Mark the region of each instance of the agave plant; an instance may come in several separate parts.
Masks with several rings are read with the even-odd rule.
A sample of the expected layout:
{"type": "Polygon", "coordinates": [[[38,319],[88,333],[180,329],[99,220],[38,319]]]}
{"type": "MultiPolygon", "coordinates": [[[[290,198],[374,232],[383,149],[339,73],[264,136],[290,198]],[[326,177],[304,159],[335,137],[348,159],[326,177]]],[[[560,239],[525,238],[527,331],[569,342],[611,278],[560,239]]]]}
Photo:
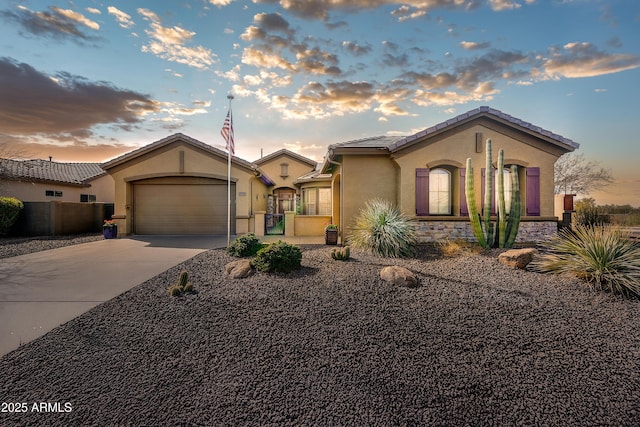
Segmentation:
{"type": "Polygon", "coordinates": [[[365,249],[382,256],[395,258],[409,256],[413,254],[417,241],[415,227],[409,218],[404,215],[388,201],[376,198],[368,201],[356,219],[355,224],[349,236],[349,240],[354,247],[365,249]]]}
{"type": "Polygon", "coordinates": [[[542,243],[543,254],[533,261],[531,265],[534,270],[542,272],[560,273],[570,273],[589,283],[593,287],[627,295],[635,294],[640,297],[640,248],[634,245],[627,233],[615,226],[591,226],[577,225],[570,229],[565,229],[561,231],[547,242],[542,243]]]}

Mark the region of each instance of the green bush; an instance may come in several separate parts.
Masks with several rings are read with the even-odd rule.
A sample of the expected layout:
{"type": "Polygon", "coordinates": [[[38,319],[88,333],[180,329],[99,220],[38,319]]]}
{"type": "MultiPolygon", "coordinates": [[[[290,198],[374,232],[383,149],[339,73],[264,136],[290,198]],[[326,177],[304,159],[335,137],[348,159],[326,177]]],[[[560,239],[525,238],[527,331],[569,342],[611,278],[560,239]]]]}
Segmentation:
{"type": "Polygon", "coordinates": [[[0,236],[5,236],[11,228],[15,223],[21,210],[22,210],[24,206],[22,202],[16,198],[8,197],[0,197],[0,236]]]}
{"type": "Polygon", "coordinates": [[[227,249],[227,253],[232,256],[239,257],[247,257],[255,255],[257,252],[265,246],[253,233],[248,233],[237,238],[231,243],[227,249]]]}
{"type": "Polygon", "coordinates": [[[349,238],[353,246],[367,250],[382,256],[395,258],[413,255],[417,242],[415,228],[411,220],[403,214],[388,201],[380,199],[374,199],[367,202],[365,208],[361,210],[349,238]]]}
{"type": "Polygon", "coordinates": [[[628,295],[634,294],[640,297],[640,250],[630,239],[628,234],[617,227],[609,226],[593,226],[577,225],[572,229],[563,229],[554,237],[548,241],[542,243],[543,254],[535,259],[530,265],[535,270],[541,272],[549,272],[559,274],[568,272],[585,281],[595,288],[628,295]]]}
{"type": "Polygon", "coordinates": [[[301,268],[301,264],[302,254],[300,248],[282,241],[278,241],[258,251],[255,258],[251,262],[252,266],[257,270],[263,272],[277,272],[288,273],[294,270],[301,268]]]}

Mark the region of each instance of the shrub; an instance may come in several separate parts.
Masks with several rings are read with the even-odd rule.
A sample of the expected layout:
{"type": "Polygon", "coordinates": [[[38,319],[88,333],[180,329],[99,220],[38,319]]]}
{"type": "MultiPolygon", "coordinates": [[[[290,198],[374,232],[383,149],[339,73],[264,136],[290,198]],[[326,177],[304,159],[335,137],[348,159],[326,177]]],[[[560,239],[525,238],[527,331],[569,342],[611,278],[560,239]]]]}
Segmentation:
{"type": "Polygon", "coordinates": [[[603,209],[595,206],[586,205],[582,207],[577,208],[575,218],[576,224],[584,226],[602,226],[611,223],[611,219],[609,215],[605,213],[603,209]]]}
{"type": "Polygon", "coordinates": [[[563,229],[554,237],[541,245],[544,253],[538,257],[530,264],[534,270],[542,272],[561,273],[570,273],[585,281],[595,288],[606,290],[627,295],[634,294],[640,297],[640,249],[630,240],[629,235],[617,227],[609,226],[593,226],[577,225],[572,229],[563,229]]]}
{"type": "Polygon", "coordinates": [[[282,241],[278,241],[258,251],[255,258],[251,262],[252,266],[257,270],[263,272],[277,272],[288,273],[294,270],[301,268],[301,264],[302,254],[300,248],[282,241]]]}
{"type": "Polygon", "coordinates": [[[227,253],[232,256],[239,257],[244,257],[253,256],[261,249],[265,246],[253,233],[248,233],[237,238],[231,243],[227,249],[227,253]]]}
{"type": "Polygon", "coordinates": [[[474,243],[459,239],[453,240],[446,239],[444,240],[438,241],[436,245],[443,256],[448,257],[455,257],[463,255],[472,255],[479,254],[483,249],[482,247],[474,243]]]}
{"type": "Polygon", "coordinates": [[[367,250],[382,256],[395,258],[413,255],[417,242],[415,228],[410,219],[404,215],[387,200],[374,199],[367,202],[365,208],[361,210],[349,238],[353,246],[367,250]]]}
{"type": "Polygon", "coordinates": [[[23,209],[23,203],[19,200],[15,198],[9,197],[0,197],[0,236],[5,236],[11,228],[15,223],[21,210],[23,209]]]}

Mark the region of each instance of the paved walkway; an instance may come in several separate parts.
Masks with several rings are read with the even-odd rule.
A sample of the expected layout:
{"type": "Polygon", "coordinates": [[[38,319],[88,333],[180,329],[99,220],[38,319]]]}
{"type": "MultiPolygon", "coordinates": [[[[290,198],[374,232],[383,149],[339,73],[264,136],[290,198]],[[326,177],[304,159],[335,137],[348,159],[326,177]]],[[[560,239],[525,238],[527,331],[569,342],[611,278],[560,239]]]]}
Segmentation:
{"type": "Polygon", "coordinates": [[[9,352],[87,311],[93,307],[114,297],[184,261],[208,249],[226,247],[226,236],[136,236],[131,238],[104,240],[49,250],[0,260],[0,356],[9,352]]]}
{"type": "MultiPolygon", "coordinates": [[[[226,236],[134,236],[126,238],[103,240],[34,253],[0,260],[0,357],[24,344],[45,334],[60,325],[132,288],[182,262],[208,249],[226,247],[226,236]]],[[[301,237],[265,236],[260,239],[268,243],[283,240],[293,244],[324,244],[324,237],[301,237]]]]}

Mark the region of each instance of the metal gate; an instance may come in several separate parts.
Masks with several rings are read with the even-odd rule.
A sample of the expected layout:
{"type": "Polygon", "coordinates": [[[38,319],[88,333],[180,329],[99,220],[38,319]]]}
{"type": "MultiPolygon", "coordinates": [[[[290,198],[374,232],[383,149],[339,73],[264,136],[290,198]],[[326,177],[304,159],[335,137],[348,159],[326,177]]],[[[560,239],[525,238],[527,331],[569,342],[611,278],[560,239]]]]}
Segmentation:
{"type": "Polygon", "coordinates": [[[265,214],[265,235],[285,235],[285,214],[265,214]]]}

